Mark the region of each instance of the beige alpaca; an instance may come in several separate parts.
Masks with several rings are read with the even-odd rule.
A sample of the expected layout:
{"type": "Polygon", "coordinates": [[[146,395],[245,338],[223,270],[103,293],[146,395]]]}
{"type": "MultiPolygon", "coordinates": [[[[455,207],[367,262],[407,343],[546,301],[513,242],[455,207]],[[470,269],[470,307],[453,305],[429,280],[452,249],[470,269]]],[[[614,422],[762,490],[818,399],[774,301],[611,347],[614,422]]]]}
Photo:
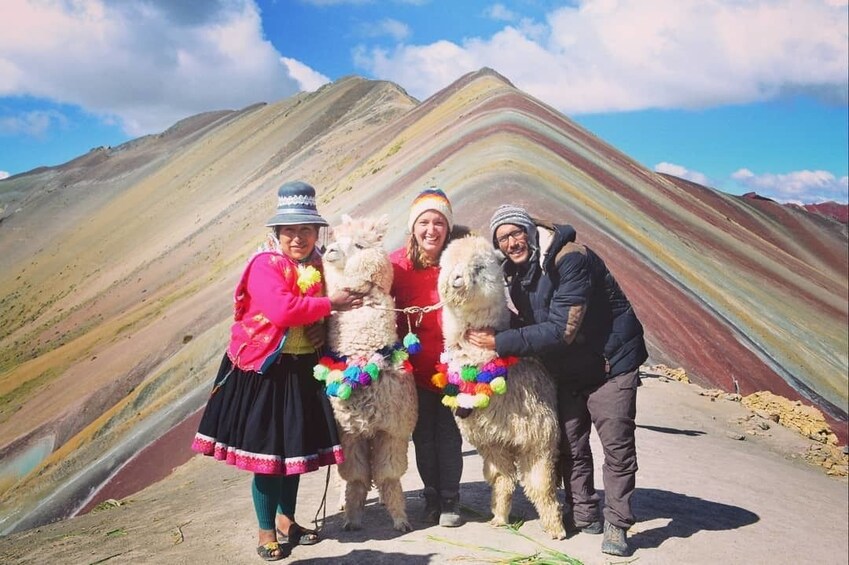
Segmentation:
{"type": "MultiPolygon", "coordinates": [[[[381,500],[392,518],[394,529],[405,532],[412,529],[407,519],[406,504],[400,481],[408,466],[407,453],[409,440],[417,419],[417,399],[413,376],[388,361],[380,371],[378,380],[366,387],[355,389],[347,400],[331,397],[346,461],[338,466],[339,475],[345,482],[345,530],[360,529],[366,496],[372,484],[378,488],[381,500]]],[[[328,321],[328,348],[333,354],[358,359],[373,357],[379,350],[397,343],[394,302],[390,294],[393,272],[387,253],[381,247],[388,224],[387,217],[354,219],[344,216],[342,224],[335,226],[323,258],[325,278],[328,292],[343,288],[366,292],[364,307],[351,311],[334,313],[328,321]]]]}
{"type": "MultiPolygon", "coordinates": [[[[499,526],[507,524],[516,482],[520,481],[527,496],[538,512],[542,528],[555,539],[563,539],[566,535],[562,521],[560,504],[557,498],[555,467],[559,452],[559,431],[556,413],[556,393],[555,384],[541,363],[533,358],[522,358],[508,369],[506,394],[492,394],[488,408],[475,408],[466,418],[456,418],[462,434],[477,450],[483,459],[483,474],[492,489],[491,508],[494,516],[490,523],[499,526]]],[[[490,241],[478,236],[469,236],[452,242],[441,255],[438,293],[443,304],[443,325],[446,355],[462,365],[480,366],[496,357],[494,352],[475,347],[464,338],[466,329],[490,327],[498,330],[508,328],[509,318],[501,267],[490,241]]]]}

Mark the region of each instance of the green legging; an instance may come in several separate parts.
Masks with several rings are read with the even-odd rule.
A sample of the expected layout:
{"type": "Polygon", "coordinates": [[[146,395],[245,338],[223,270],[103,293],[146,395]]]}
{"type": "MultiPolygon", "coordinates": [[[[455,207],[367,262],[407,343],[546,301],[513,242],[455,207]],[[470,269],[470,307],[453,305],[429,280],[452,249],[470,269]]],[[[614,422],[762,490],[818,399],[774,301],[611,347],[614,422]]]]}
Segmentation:
{"type": "Polygon", "coordinates": [[[290,476],[255,474],[252,484],[252,496],[260,530],[275,530],[275,514],[279,513],[288,517],[294,522],[296,504],[300,475],[294,475],[290,476]]]}

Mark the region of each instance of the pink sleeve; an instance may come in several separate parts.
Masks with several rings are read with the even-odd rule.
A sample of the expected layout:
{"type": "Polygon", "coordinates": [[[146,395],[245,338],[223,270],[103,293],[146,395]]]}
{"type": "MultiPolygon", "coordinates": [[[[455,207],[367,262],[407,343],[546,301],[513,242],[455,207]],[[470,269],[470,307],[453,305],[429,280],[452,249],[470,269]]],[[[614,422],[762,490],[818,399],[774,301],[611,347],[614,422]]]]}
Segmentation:
{"type": "Polygon", "coordinates": [[[268,254],[256,258],[249,274],[247,283],[248,293],[251,298],[252,309],[257,310],[267,317],[277,328],[307,325],[316,322],[330,314],[331,308],[330,298],[317,296],[309,297],[300,295],[297,287],[289,284],[283,273],[283,264],[273,255],[268,254]]]}

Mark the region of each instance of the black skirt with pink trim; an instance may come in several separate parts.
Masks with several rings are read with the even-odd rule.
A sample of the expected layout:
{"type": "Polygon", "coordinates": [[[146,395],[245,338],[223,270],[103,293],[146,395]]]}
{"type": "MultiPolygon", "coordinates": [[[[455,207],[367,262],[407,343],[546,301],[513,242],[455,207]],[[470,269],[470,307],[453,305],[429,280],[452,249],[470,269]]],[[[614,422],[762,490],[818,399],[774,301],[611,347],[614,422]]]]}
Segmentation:
{"type": "Polygon", "coordinates": [[[344,459],[332,408],[320,382],[313,377],[313,368],[318,362],[317,355],[290,355],[284,354],[263,374],[241,370],[234,366],[225,354],[192,445],[193,450],[254,473],[278,475],[294,475],[316,470],[321,466],[341,463],[344,459]]]}

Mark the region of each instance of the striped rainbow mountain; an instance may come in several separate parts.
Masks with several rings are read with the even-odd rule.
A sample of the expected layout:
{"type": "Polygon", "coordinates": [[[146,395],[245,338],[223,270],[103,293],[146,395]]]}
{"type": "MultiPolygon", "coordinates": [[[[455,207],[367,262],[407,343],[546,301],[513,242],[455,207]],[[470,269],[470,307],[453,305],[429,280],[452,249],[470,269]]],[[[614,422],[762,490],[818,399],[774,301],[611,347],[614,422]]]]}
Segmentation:
{"type": "Polygon", "coordinates": [[[0,181],[0,312],[0,533],[21,522],[28,509],[54,495],[58,485],[95,482],[153,438],[202,405],[223,352],[231,313],[231,293],[244,262],[264,236],[264,222],[274,211],[276,186],[287,180],[305,179],[318,188],[321,212],[333,223],[343,215],[389,214],[391,221],[389,248],[403,244],[407,208],[414,195],[427,185],[443,187],[453,202],[456,220],[482,233],[495,206],[506,202],[526,206],[533,215],[575,225],[579,239],[600,253],[620,281],[646,327],[652,362],[683,368],[698,384],[746,394],[761,389],[814,404],[828,414],[842,442],[846,442],[849,248],[845,223],[766,200],[738,197],[649,170],[488,69],[481,68],[420,103],[394,84],[348,76],[313,92],[233,111],[210,112],[183,120],[161,134],[143,137],[114,148],[99,147],[61,166],[38,169],[0,181]]]}

